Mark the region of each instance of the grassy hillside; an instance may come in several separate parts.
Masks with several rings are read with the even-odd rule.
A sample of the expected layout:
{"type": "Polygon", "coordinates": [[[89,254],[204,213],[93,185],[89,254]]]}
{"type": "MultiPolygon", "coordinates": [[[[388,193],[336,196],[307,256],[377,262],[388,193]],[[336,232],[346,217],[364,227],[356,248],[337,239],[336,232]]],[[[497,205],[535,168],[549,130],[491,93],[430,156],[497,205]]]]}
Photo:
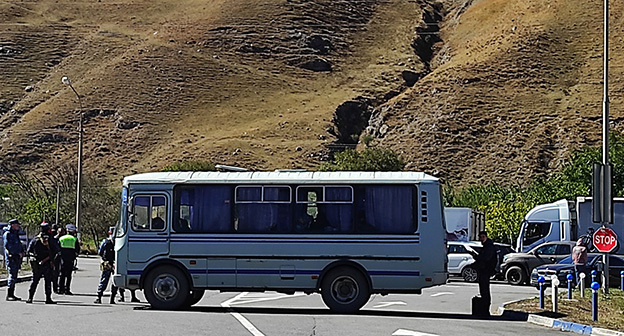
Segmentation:
{"type": "MultiPolygon", "coordinates": [[[[128,173],[156,170],[179,160],[203,160],[261,170],[298,167],[314,169],[328,153],[328,144],[353,136],[334,123],[334,111],[348,101],[360,102],[344,113],[371,121],[368,131],[376,137],[373,143],[399,150],[410,169],[426,171],[463,185],[481,180],[523,183],[527,178],[554,170],[573,148],[600,141],[602,47],[601,2],[570,0],[390,1],[218,0],[209,1],[127,0],[88,2],[43,0],[25,3],[11,0],[0,5],[0,79],[3,84],[0,94],[0,163],[35,171],[75,162],[79,103],[72,91],[61,83],[61,76],[69,76],[81,96],[82,110],[86,112],[84,162],[86,171],[117,181],[128,173]]],[[[617,128],[622,117],[620,79],[622,1],[612,1],[612,115],[617,128]]]]}

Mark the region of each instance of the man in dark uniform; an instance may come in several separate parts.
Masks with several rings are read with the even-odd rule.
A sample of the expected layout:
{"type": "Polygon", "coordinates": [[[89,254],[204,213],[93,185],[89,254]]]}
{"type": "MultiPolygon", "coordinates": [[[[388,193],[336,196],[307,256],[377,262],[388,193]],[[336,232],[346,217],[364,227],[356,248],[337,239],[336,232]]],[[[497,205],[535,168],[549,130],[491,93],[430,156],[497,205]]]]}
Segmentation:
{"type": "Polygon", "coordinates": [[[29,289],[29,297],[26,303],[32,303],[33,301],[37,286],[42,276],[44,277],[45,284],[46,304],[56,304],[56,302],[51,299],[52,287],[52,271],[54,267],[53,259],[58,252],[51,241],[50,230],[49,224],[45,222],[41,224],[41,233],[33,239],[29,245],[28,250],[29,255],[33,255],[35,260],[34,262],[32,282],[29,289]]]}
{"type": "Polygon", "coordinates": [[[69,224],[66,226],[67,234],[59,238],[59,241],[61,253],[61,265],[59,285],[59,294],[72,295],[74,294],[70,291],[70,286],[72,278],[72,273],[74,269],[75,262],[80,252],[80,244],[76,237],[76,228],[74,224],[69,224]]]}
{"type": "Polygon", "coordinates": [[[6,299],[8,301],[19,301],[22,300],[14,295],[15,288],[15,284],[17,280],[19,270],[21,267],[22,259],[24,255],[24,249],[19,237],[20,224],[17,219],[11,219],[7,227],[4,228],[3,238],[4,244],[4,256],[7,270],[9,274],[8,281],[8,287],[6,299]]]}
{"type": "Polygon", "coordinates": [[[479,288],[481,299],[483,315],[489,315],[491,302],[490,285],[490,277],[496,273],[497,257],[496,247],[491,239],[489,239],[485,231],[481,231],[479,234],[479,239],[481,242],[483,247],[479,253],[471,252],[475,260],[474,264],[477,271],[479,288]]]}
{"type": "MultiPolygon", "coordinates": [[[[103,240],[99,248],[98,254],[102,257],[101,268],[102,273],[97,292],[97,297],[94,303],[100,304],[104,291],[108,285],[111,275],[114,270],[115,253],[114,248],[114,237],[115,227],[109,227],[109,237],[103,240]]],[[[110,304],[116,303],[114,299],[118,291],[118,288],[112,283],[111,288],[110,304]]],[[[120,301],[124,302],[124,289],[119,289],[120,301]]]]}
{"type": "MultiPolygon", "coordinates": [[[[59,294],[59,279],[61,267],[61,257],[58,253],[53,260],[54,265],[54,269],[52,271],[52,279],[53,292],[59,294]]],[[[61,236],[65,235],[63,228],[57,224],[53,224],[51,228],[50,237],[51,235],[51,240],[60,251],[60,245],[59,240],[61,236]]]]}

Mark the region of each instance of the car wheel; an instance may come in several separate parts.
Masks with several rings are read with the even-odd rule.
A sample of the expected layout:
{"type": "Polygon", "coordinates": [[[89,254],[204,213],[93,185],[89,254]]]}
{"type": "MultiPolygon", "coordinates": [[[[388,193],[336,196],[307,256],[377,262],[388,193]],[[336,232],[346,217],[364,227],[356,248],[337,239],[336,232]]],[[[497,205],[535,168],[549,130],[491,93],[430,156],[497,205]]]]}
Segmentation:
{"type": "Polygon", "coordinates": [[[323,301],[333,312],[340,313],[352,313],[357,311],[368,302],[370,295],[370,290],[365,276],[359,271],[351,267],[342,266],[333,269],[326,274],[323,278],[321,286],[321,293],[323,301]]]}
{"type": "Polygon", "coordinates": [[[525,283],[527,279],[527,275],[526,274],[522,268],[518,266],[511,266],[507,271],[505,277],[507,280],[509,284],[516,285],[521,285],[525,283]]]}
{"type": "Polygon", "coordinates": [[[473,283],[478,281],[478,274],[475,268],[471,267],[472,266],[468,266],[461,270],[461,276],[463,277],[464,281],[473,283]]]}
{"type": "Polygon", "coordinates": [[[173,266],[160,266],[149,272],[146,279],[144,293],[147,300],[153,308],[157,309],[174,310],[183,308],[189,299],[190,293],[188,282],[186,277],[182,271],[178,268],[173,266]]]}

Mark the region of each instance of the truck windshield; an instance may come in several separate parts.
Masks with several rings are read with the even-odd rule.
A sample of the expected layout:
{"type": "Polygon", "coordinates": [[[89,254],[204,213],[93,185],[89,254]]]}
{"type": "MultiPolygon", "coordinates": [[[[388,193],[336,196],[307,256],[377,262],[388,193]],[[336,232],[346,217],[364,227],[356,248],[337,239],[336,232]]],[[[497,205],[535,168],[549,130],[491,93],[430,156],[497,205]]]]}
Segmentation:
{"type": "Polygon", "coordinates": [[[523,238],[523,245],[527,246],[548,235],[550,231],[551,223],[549,222],[525,222],[525,230],[523,238]]]}

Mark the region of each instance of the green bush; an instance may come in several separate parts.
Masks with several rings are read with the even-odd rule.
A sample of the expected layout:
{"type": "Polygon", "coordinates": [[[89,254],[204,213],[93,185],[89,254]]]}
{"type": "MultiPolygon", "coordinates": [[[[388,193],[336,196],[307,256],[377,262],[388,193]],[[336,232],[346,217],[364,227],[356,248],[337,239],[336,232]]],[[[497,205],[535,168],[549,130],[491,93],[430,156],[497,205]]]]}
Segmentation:
{"type": "Polygon", "coordinates": [[[404,161],[393,150],[382,148],[367,148],[361,151],[349,150],[336,154],[333,161],[324,163],[320,166],[319,170],[324,171],[401,171],[405,166],[404,161]]]}
{"type": "Polygon", "coordinates": [[[193,171],[216,171],[215,165],[213,163],[198,161],[183,161],[181,162],[177,162],[170,165],[162,169],[163,172],[172,172],[193,171]]]}

